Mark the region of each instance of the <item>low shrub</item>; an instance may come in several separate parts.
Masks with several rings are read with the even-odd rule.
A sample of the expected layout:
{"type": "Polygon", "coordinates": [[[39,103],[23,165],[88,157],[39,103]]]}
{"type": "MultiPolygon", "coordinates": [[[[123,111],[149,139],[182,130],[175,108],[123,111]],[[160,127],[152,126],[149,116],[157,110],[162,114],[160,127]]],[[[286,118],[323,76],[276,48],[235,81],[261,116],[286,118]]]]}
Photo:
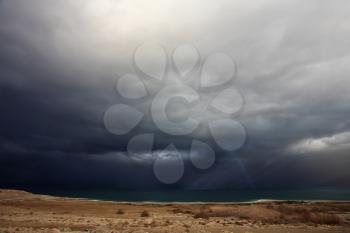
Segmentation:
{"type": "Polygon", "coordinates": [[[149,217],[150,215],[150,213],[148,211],[144,210],[143,213],[142,211],[140,216],[143,217],[149,217]]]}

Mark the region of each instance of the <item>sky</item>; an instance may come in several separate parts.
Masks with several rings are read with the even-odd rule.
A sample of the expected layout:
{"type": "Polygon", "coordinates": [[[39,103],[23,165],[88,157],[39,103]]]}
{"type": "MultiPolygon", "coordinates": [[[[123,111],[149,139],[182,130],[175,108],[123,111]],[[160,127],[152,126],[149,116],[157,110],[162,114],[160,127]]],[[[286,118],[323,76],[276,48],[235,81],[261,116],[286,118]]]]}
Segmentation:
{"type": "MultiPolygon", "coordinates": [[[[350,187],[350,66],[350,2],[346,0],[327,1],[323,0],[270,0],[166,1],[84,0],[0,0],[0,187],[52,188],[176,189],[240,189],[245,188],[350,187]],[[179,80],[174,68],[194,66],[189,75],[194,80],[220,73],[234,75],[233,81],[213,91],[193,89],[200,97],[199,107],[188,106],[183,101],[174,102],[167,114],[181,121],[193,114],[201,125],[206,125],[212,120],[225,115],[205,109],[206,103],[217,95],[222,89],[229,88],[228,95],[238,93],[232,102],[222,99],[217,102],[224,107],[239,105],[236,112],[228,117],[241,127],[243,134],[237,137],[242,142],[233,150],[223,150],[207,131],[179,136],[163,132],[164,121],[152,112],[152,107],[157,112],[170,92],[164,90],[165,96],[158,95],[159,103],[151,102],[165,84],[153,83],[148,74],[167,73],[168,80],[179,80]],[[138,128],[123,135],[117,135],[114,128],[132,122],[129,112],[110,117],[109,113],[117,103],[141,109],[145,117],[138,128]],[[124,89],[117,85],[123,77],[128,77],[126,86],[138,84],[139,77],[150,96],[136,101],[123,99],[123,90],[130,94],[133,87],[124,89]],[[132,138],[145,133],[155,135],[152,149],[145,149],[137,143],[137,156],[131,156],[127,146],[132,138]],[[203,160],[193,159],[190,148],[194,139],[204,141],[212,154],[203,160]],[[215,54],[223,54],[231,59],[233,66],[217,57],[208,62],[215,54]],[[125,74],[136,74],[136,81],[125,74]],[[155,45],[153,50],[148,50],[148,45],[155,45]]],[[[232,123],[224,123],[216,135],[226,143],[237,144],[236,134],[225,133],[232,123]]],[[[176,91],[193,90],[178,85],[176,91]]]]}

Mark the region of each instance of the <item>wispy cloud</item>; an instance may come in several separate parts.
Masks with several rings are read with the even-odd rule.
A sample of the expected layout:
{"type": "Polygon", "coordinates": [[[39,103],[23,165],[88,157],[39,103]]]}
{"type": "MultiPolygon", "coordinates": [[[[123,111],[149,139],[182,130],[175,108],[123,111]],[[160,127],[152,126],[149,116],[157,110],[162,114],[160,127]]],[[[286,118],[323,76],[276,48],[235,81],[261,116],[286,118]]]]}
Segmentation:
{"type": "Polygon", "coordinates": [[[340,133],[325,137],[317,138],[310,138],[304,139],[293,144],[287,150],[291,153],[304,154],[318,152],[322,152],[337,149],[350,149],[350,132],[343,132],[345,133],[340,133]]]}

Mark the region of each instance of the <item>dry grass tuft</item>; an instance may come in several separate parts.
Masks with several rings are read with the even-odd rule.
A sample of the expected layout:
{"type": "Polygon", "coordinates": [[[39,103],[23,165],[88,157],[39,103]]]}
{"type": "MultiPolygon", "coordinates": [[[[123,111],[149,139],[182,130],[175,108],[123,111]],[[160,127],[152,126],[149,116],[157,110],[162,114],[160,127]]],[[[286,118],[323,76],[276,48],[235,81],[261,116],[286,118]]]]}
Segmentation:
{"type": "Polygon", "coordinates": [[[313,223],[323,225],[321,224],[328,225],[338,225],[342,224],[342,219],[338,216],[336,214],[328,213],[315,213],[307,212],[302,215],[301,216],[301,221],[305,222],[306,223],[313,223]]]}
{"type": "Polygon", "coordinates": [[[309,223],[324,225],[339,225],[343,223],[342,219],[337,215],[333,213],[328,213],[322,212],[321,213],[319,209],[313,208],[297,207],[282,205],[278,205],[280,206],[273,207],[276,211],[280,212],[280,219],[282,223],[285,222],[299,222],[308,224],[309,223]]]}
{"type": "Polygon", "coordinates": [[[146,210],[145,210],[139,215],[142,217],[150,217],[150,213],[146,210]]]}
{"type": "Polygon", "coordinates": [[[248,217],[242,214],[238,214],[232,211],[232,209],[228,208],[213,209],[209,207],[205,206],[204,206],[200,208],[199,212],[194,215],[194,218],[200,218],[207,219],[210,217],[237,217],[241,219],[245,219],[248,217]]]}
{"type": "Polygon", "coordinates": [[[193,212],[189,210],[176,208],[171,211],[175,214],[193,214],[193,212]]]}
{"type": "Polygon", "coordinates": [[[285,224],[292,223],[290,224],[299,223],[311,224],[328,225],[339,225],[343,223],[343,219],[336,214],[332,212],[326,212],[316,211],[312,208],[306,205],[296,205],[289,203],[284,204],[268,204],[263,208],[257,209],[253,211],[248,210],[243,208],[239,210],[233,208],[219,207],[202,206],[193,216],[195,218],[209,219],[211,217],[233,217],[238,219],[247,221],[252,222],[257,221],[263,224],[285,224]]]}
{"type": "Polygon", "coordinates": [[[201,206],[199,212],[194,215],[194,218],[199,218],[208,219],[208,218],[213,216],[211,216],[212,212],[213,211],[209,208],[211,207],[205,206],[201,206]]]}
{"type": "Polygon", "coordinates": [[[125,214],[124,210],[120,209],[118,209],[116,213],[116,214],[120,215],[125,214]]]}

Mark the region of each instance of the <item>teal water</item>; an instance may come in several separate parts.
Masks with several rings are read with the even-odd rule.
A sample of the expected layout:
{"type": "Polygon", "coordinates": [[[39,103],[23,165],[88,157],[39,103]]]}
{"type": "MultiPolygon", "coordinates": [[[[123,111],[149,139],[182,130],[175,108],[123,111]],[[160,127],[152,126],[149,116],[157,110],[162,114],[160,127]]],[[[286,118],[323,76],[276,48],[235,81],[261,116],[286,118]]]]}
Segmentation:
{"type": "Polygon", "coordinates": [[[96,200],[102,200],[126,202],[244,202],[255,201],[264,199],[279,200],[311,201],[324,200],[346,201],[350,201],[350,189],[315,189],[281,190],[273,190],[248,190],[226,191],[146,191],[128,191],[106,190],[78,190],[70,191],[56,190],[41,192],[34,192],[37,193],[46,194],[56,196],[79,198],[84,198],[96,200]]]}

